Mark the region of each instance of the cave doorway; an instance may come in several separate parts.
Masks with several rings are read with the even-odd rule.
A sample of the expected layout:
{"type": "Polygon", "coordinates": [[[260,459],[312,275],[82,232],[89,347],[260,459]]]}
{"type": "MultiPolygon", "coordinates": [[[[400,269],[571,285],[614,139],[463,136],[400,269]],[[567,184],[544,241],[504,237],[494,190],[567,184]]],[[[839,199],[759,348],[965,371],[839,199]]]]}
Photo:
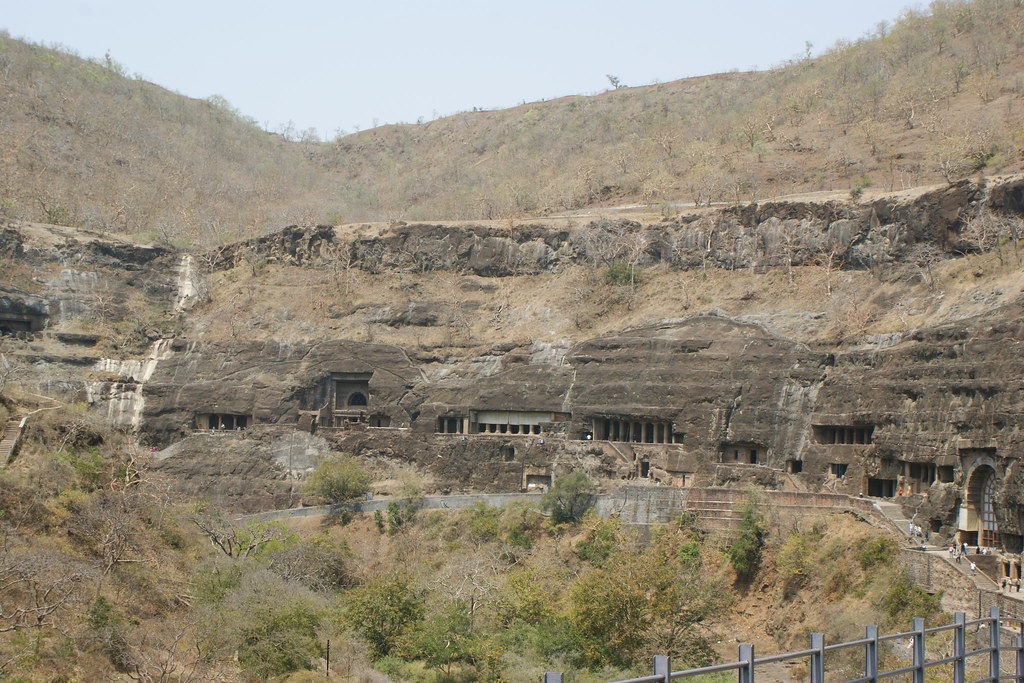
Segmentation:
{"type": "Polygon", "coordinates": [[[981,547],[996,547],[998,543],[998,526],[995,513],[997,478],[995,470],[990,465],[982,465],[974,470],[971,474],[967,489],[967,507],[977,514],[977,544],[981,547]]]}

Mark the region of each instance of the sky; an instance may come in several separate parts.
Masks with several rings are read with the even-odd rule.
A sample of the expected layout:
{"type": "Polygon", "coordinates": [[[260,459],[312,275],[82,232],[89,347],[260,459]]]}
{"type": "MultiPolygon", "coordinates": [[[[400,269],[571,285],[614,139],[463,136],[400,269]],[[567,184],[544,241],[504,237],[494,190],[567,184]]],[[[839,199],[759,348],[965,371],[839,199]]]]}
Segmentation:
{"type": "Polygon", "coordinates": [[[107,54],[132,74],[192,98],[219,95],[267,130],[315,131],[321,139],[389,123],[415,123],[478,108],[494,109],[569,95],[598,93],[610,88],[609,74],[628,87],[733,70],[765,69],[804,55],[810,42],[811,54],[819,54],[840,39],[855,40],[875,30],[880,21],[892,23],[910,3],[905,0],[614,0],[519,0],[511,2],[436,0],[274,0],[205,0],[142,1],[136,0],[0,0],[0,26],[13,37],[52,47],[59,44],[83,57],[101,59],[107,54]]]}

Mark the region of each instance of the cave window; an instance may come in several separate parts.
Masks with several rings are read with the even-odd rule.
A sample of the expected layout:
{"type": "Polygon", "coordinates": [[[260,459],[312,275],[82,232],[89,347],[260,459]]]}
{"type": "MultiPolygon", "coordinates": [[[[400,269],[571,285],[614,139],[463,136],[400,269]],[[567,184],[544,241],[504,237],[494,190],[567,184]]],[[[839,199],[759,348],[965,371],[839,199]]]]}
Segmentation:
{"type": "Polygon", "coordinates": [[[815,441],[822,444],[839,445],[866,445],[872,443],[874,425],[862,426],[813,425],[813,432],[815,441]]]}
{"type": "Polygon", "coordinates": [[[526,477],[526,486],[527,490],[543,489],[546,490],[551,486],[551,475],[529,474],[526,477]]]}
{"type": "Polygon", "coordinates": [[[646,460],[640,460],[640,478],[648,478],[650,475],[650,462],[646,460]]]}
{"type": "Polygon", "coordinates": [[[197,428],[203,428],[203,426],[211,430],[216,430],[220,431],[229,430],[233,431],[245,429],[248,425],[248,417],[244,415],[224,414],[209,414],[204,418],[198,417],[196,421],[197,428]]]}
{"type": "Polygon", "coordinates": [[[843,477],[846,475],[848,468],[848,464],[842,463],[830,463],[830,473],[837,477],[843,477]]]}
{"type": "Polygon", "coordinates": [[[995,547],[998,530],[995,513],[995,493],[996,481],[994,476],[989,476],[985,481],[982,492],[982,507],[981,511],[982,531],[982,536],[981,545],[988,547],[995,547]]]}
{"type": "Polygon", "coordinates": [[[367,399],[366,395],[360,392],[356,392],[349,396],[347,403],[349,407],[364,407],[368,405],[367,399]]]}
{"type": "Polygon", "coordinates": [[[750,449],[749,454],[749,464],[757,464],[758,460],[758,449],[750,449]]]}
{"type": "Polygon", "coordinates": [[[954,466],[938,466],[938,480],[942,483],[953,483],[955,476],[954,466]]]}
{"type": "Polygon", "coordinates": [[[800,460],[790,460],[786,462],[788,466],[788,473],[793,474],[801,473],[803,468],[803,462],[800,460]]]}
{"type": "Polygon", "coordinates": [[[896,490],[896,479],[868,478],[868,496],[875,497],[890,498],[895,496],[896,490]]]}

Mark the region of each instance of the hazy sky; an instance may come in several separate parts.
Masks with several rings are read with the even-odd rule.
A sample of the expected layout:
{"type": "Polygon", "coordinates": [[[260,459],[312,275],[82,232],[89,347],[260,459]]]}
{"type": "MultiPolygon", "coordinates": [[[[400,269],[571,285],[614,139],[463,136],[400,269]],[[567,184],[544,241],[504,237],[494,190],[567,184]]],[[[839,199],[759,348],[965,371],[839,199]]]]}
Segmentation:
{"type": "Polygon", "coordinates": [[[608,73],[630,86],[738,69],[765,68],[803,54],[808,40],[817,54],[841,38],[853,40],[874,29],[880,21],[892,22],[909,3],[905,0],[631,0],[517,0],[513,2],[434,0],[409,1],[381,0],[294,0],[282,2],[219,0],[0,0],[0,25],[14,37],[41,44],[66,46],[84,57],[102,58],[107,52],[130,73],[193,98],[221,95],[268,130],[278,130],[290,120],[298,131],[313,127],[321,137],[384,123],[424,121],[474,108],[497,108],[573,94],[592,94],[609,88],[608,73]]]}

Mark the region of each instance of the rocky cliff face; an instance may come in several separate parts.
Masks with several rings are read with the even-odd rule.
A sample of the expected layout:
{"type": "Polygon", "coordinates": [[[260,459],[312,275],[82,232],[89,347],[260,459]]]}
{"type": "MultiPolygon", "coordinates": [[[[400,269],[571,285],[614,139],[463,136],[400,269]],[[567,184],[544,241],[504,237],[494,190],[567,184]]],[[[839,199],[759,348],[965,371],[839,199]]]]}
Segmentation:
{"type": "Polygon", "coordinates": [[[1019,541],[1024,482],[1020,473],[1024,297],[1014,260],[1024,181],[991,185],[959,184],[914,197],[862,205],[781,203],[733,208],[646,224],[630,221],[499,226],[297,227],[209,254],[185,255],[50,227],[9,225],[0,235],[0,251],[12,266],[12,280],[0,293],[0,319],[36,312],[49,332],[23,330],[4,338],[3,352],[21,364],[20,380],[37,392],[89,401],[115,423],[160,449],[158,465],[187,492],[243,511],[296,503],[295,484],[310,467],[316,451],[333,449],[417,469],[439,490],[513,490],[546,484],[571,468],[610,478],[644,477],[679,486],[757,482],[769,486],[905,497],[934,530],[955,530],[961,507],[976,507],[990,469],[997,482],[1000,534],[1019,541]],[[603,280],[604,268],[620,260],[645,271],[643,284],[603,280]],[[772,301],[786,297],[801,309],[772,301]]]}
{"type": "Polygon", "coordinates": [[[1016,212],[1024,180],[998,184],[995,189],[965,181],[908,199],[882,199],[866,205],[797,203],[752,204],[708,214],[685,216],[648,225],[630,220],[597,220],[583,226],[515,225],[510,227],[417,225],[395,227],[373,235],[345,235],[329,225],[312,228],[293,226],[275,234],[231,246],[217,255],[218,269],[269,261],[309,267],[325,267],[340,264],[369,272],[461,270],[488,278],[555,272],[570,265],[607,264],[622,260],[643,267],[664,264],[678,268],[713,268],[738,269],[814,265],[831,258],[833,267],[869,267],[898,262],[910,256],[963,254],[978,248],[963,239],[965,219],[975,214],[979,201],[999,211],[1016,212]]]}

